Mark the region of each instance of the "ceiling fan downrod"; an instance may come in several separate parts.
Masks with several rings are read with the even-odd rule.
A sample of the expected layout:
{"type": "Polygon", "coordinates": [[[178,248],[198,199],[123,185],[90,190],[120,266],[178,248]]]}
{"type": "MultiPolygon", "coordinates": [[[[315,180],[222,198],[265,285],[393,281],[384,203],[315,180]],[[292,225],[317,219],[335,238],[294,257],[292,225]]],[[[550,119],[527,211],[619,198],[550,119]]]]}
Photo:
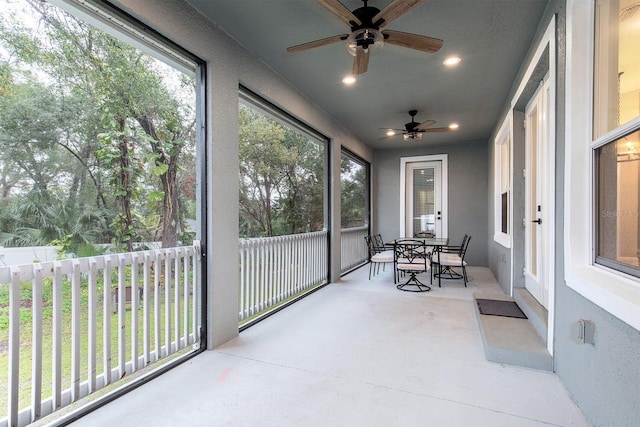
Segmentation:
{"type": "Polygon", "coordinates": [[[354,16],[360,20],[361,24],[359,25],[353,21],[350,22],[352,32],[363,29],[372,29],[379,30],[381,24],[385,21],[382,19],[378,19],[377,22],[373,22],[373,18],[381,11],[377,8],[368,6],[368,0],[363,0],[364,6],[357,9],[352,12],[354,16]]]}

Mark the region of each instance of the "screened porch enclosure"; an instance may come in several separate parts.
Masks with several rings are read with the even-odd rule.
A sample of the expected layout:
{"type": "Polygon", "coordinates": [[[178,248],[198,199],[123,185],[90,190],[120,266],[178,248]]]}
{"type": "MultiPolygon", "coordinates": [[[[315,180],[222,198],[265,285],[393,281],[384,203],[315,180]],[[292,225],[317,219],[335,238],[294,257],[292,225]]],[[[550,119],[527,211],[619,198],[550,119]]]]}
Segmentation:
{"type": "Polygon", "coordinates": [[[0,287],[8,291],[8,325],[7,348],[0,358],[5,368],[1,374],[8,388],[0,396],[4,416],[0,418],[0,426],[24,426],[101,390],[115,389],[111,385],[122,385],[122,380],[173,359],[197,350],[201,347],[201,246],[197,241],[190,246],[0,267],[0,287]]]}

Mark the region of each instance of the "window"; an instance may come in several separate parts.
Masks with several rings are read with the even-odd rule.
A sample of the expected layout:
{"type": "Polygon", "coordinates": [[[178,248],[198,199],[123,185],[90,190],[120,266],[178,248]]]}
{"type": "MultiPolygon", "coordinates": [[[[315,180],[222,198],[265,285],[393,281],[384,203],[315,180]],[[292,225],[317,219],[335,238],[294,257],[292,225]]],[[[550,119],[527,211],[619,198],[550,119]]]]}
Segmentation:
{"type": "Polygon", "coordinates": [[[594,222],[595,228],[595,262],[635,276],[640,276],[640,133],[637,125],[625,126],[640,118],[640,60],[637,53],[640,45],[640,15],[637,4],[623,1],[609,0],[597,2],[595,14],[595,45],[593,135],[592,148],[594,152],[595,172],[595,196],[597,217],[594,222]]]}
{"type": "Polygon", "coordinates": [[[340,176],[341,192],[341,231],[340,236],[341,252],[341,272],[345,273],[362,264],[368,259],[368,253],[364,238],[370,233],[369,222],[369,163],[342,147],[341,158],[341,172],[340,176]]]}
{"type": "Polygon", "coordinates": [[[240,236],[244,238],[276,236],[320,231],[327,228],[326,177],[326,139],[317,133],[298,122],[290,116],[246,89],[240,92],[239,117],[240,195],[240,236]]]}
{"type": "Polygon", "coordinates": [[[511,188],[511,120],[507,119],[503,124],[495,140],[494,158],[495,176],[494,188],[495,200],[495,219],[494,240],[502,245],[506,247],[510,247],[510,234],[511,212],[510,208],[511,188]]]}
{"type": "Polygon", "coordinates": [[[627,174],[628,159],[634,159],[626,150],[628,139],[637,137],[640,124],[638,113],[638,84],[623,76],[638,76],[638,66],[628,72],[629,55],[635,52],[628,47],[631,39],[638,45],[637,34],[631,38],[624,34],[629,18],[637,22],[640,16],[624,6],[631,4],[608,1],[589,2],[570,0],[567,4],[567,53],[565,153],[564,234],[566,284],[584,297],[640,331],[640,283],[635,274],[633,249],[624,248],[619,237],[626,233],[627,227],[637,227],[636,206],[630,210],[622,204],[638,185],[638,178],[631,174],[619,177],[620,173],[627,174]],[[634,95],[636,100],[635,104],[626,100],[634,95]],[[628,180],[634,181],[631,187],[627,187],[628,180]]]}
{"type": "Polygon", "coordinates": [[[148,242],[159,242],[165,248],[193,242],[196,230],[196,63],[165,43],[146,36],[146,40],[136,39],[142,33],[134,23],[121,21],[114,11],[87,5],[91,10],[65,3],[63,9],[45,2],[18,3],[1,0],[0,67],[1,82],[0,123],[0,246],[58,245],[66,254],[90,253],[100,249],[97,245],[113,244],[117,252],[129,252],[148,242]]]}
{"type": "Polygon", "coordinates": [[[324,137],[285,112],[242,87],[239,95],[239,253],[239,320],[241,329],[247,328],[274,310],[279,310],[315,289],[328,283],[329,260],[328,193],[328,142],[324,137]]]}
{"type": "Polygon", "coordinates": [[[341,229],[365,226],[369,225],[369,212],[368,201],[369,197],[368,174],[368,164],[361,159],[343,149],[341,157],[341,229]]]}
{"type": "Polygon", "coordinates": [[[0,424],[23,425],[71,404],[76,406],[65,415],[75,414],[79,400],[94,392],[92,406],[132,386],[129,381],[143,381],[162,372],[161,363],[175,362],[204,349],[202,277],[198,238],[204,234],[201,219],[203,169],[202,114],[203,69],[201,61],[103,1],[22,1],[0,0],[0,246],[23,247],[28,258],[9,264],[26,264],[20,285],[12,288],[10,301],[5,271],[11,268],[0,265],[1,342],[8,347],[0,353],[0,383],[7,385],[0,394],[0,424]],[[35,251],[43,246],[54,251],[54,258],[40,258],[35,251]]]}

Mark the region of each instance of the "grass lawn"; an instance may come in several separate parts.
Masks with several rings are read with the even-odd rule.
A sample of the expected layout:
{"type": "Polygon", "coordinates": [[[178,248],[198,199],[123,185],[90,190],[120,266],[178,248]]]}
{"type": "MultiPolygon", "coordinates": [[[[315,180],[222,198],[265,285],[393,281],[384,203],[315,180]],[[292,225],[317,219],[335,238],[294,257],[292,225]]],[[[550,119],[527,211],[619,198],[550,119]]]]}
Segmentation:
{"type": "MultiPolygon", "coordinates": [[[[21,346],[19,376],[20,380],[19,393],[20,408],[25,408],[31,404],[32,380],[32,287],[31,282],[26,282],[21,285],[20,332],[20,342],[21,346]]],[[[52,395],[53,324],[52,281],[45,279],[43,285],[42,377],[42,396],[43,400],[52,395]]],[[[7,416],[8,408],[8,385],[9,371],[8,343],[9,327],[9,289],[7,285],[0,285],[0,383],[7,387],[0,387],[0,419],[7,416]]],[[[72,339],[71,300],[71,283],[65,280],[62,286],[62,359],[62,390],[68,389],[71,384],[72,339]]],[[[81,383],[89,378],[88,370],[89,356],[88,343],[89,335],[88,294],[88,285],[84,279],[81,285],[80,307],[80,371],[81,383]]],[[[104,371],[103,358],[104,345],[103,330],[104,313],[103,308],[103,285],[100,281],[97,285],[96,344],[96,372],[99,376],[104,371]]],[[[118,366],[118,314],[109,313],[108,318],[111,329],[111,368],[118,366]]],[[[125,360],[131,360],[131,309],[128,304],[126,309],[125,344],[125,360]]],[[[149,296],[150,330],[150,344],[153,349],[155,339],[154,308],[154,293],[152,289],[149,296]]],[[[164,286],[160,290],[160,343],[164,344],[165,311],[164,286]]],[[[137,310],[138,324],[138,356],[143,353],[143,310],[137,310]]],[[[174,321],[175,304],[173,300],[174,290],[172,286],[171,293],[171,321],[174,321]]],[[[181,326],[184,313],[184,303],[181,299],[179,311],[181,326]]],[[[192,307],[190,303],[187,307],[190,320],[192,307]]],[[[170,328],[172,335],[174,325],[170,328]]]]}

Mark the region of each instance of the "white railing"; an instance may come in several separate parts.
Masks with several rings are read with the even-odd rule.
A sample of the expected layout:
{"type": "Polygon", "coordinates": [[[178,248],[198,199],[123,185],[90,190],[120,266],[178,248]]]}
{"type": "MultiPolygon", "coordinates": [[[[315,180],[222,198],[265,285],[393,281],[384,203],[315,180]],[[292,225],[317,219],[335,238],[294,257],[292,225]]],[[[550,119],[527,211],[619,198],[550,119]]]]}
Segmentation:
{"type": "Polygon", "coordinates": [[[341,229],[341,271],[343,272],[366,262],[368,258],[368,251],[364,237],[367,236],[369,231],[368,226],[341,229]]]}
{"type": "Polygon", "coordinates": [[[309,233],[261,238],[239,239],[239,259],[240,267],[239,322],[266,311],[291,297],[301,293],[327,281],[328,274],[327,230],[309,233]]]}
{"type": "Polygon", "coordinates": [[[0,358],[8,357],[8,392],[5,397],[7,413],[0,412],[0,426],[24,426],[149,365],[189,347],[196,348],[200,342],[200,284],[201,258],[199,241],[190,246],[56,261],[16,266],[0,267],[0,289],[8,287],[9,312],[7,349],[0,349],[0,358]]]}

